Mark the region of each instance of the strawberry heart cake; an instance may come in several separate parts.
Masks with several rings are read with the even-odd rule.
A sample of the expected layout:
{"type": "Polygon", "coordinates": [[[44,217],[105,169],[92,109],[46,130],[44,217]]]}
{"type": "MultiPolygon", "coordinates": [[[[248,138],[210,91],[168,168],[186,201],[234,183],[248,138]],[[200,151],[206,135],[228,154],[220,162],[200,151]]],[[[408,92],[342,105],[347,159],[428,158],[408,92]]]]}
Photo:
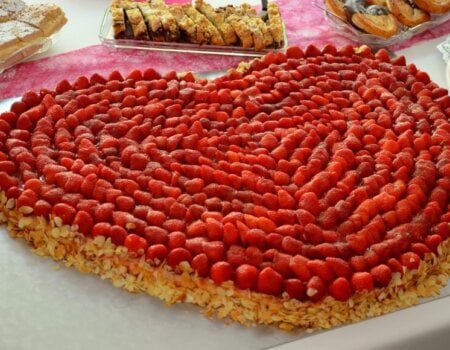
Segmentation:
{"type": "Polygon", "coordinates": [[[54,89],[27,93],[0,116],[0,216],[12,236],[26,239],[38,253],[111,281],[115,286],[156,296],[169,304],[183,302],[197,304],[208,314],[246,324],[270,324],[283,328],[326,328],[382,314],[417,303],[423,297],[438,295],[450,275],[450,196],[450,96],[421,71],[401,57],[391,60],[384,49],[373,54],[367,47],[308,47],[304,50],[294,46],[245,63],[214,80],[201,79],[190,73],[168,72],[162,75],[152,69],[136,70],[125,77],[115,70],[106,78],[96,74],[70,82],[63,80],[54,89]]]}

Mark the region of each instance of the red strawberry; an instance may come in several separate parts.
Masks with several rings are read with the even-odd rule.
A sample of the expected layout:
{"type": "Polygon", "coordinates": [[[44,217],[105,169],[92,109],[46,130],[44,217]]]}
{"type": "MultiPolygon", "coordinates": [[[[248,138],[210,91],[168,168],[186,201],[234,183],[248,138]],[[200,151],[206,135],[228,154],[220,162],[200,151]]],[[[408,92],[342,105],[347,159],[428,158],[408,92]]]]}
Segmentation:
{"type": "Polygon", "coordinates": [[[26,207],[30,208],[34,208],[35,204],[38,199],[37,193],[30,189],[26,189],[21,193],[17,199],[16,206],[17,208],[26,207]]]}
{"type": "Polygon", "coordinates": [[[436,252],[438,247],[442,241],[442,236],[438,234],[434,234],[427,236],[425,239],[425,243],[430,250],[432,252],[436,252]]]}
{"type": "Polygon", "coordinates": [[[412,252],[406,252],[400,256],[400,261],[403,266],[410,270],[415,270],[419,268],[420,262],[420,258],[416,253],[412,252]]]}
{"type": "Polygon", "coordinates": [[[369,291],[373,290],[374,285],[373,284],[373,279],[372,275],[368,272],[355,272],[352,276],[351,278],[351,282],[352,286],[355,291],[369,291]]]}
{"type": "Polygon", "coordinates": [[[283,276],[270,267],[266,267],[259,273],[257,281],[257,290],[262,293],[273,295],[278,295],[282,293],[283,287],[283,276]]]}
{"type": "Polygon", "coordinates": [[[333,272],[329,267],[326,261],[321,260],[317,259],[313,259],[315,260],[311,260],[307,261],[306,265],[309,270],[312,274],[320,277],[324,282],[328,282],[332,281],[335,277],[334,273],[333,272]]]}
{"type": "Polygon", "coordinates": [[[57,217],[58,217],[62,220],[64,224],[71,224],[75,216],[76,212],[74,208],[67,204],[63,203],[59,203],[55,204],[52,210],[52,214],[57,217]]]}
{"type": "Polygon", "coordinates": [[[108,237],[110,236],[111,226],[109,223],[101,222],[99,222],[94,225],[91,232],[92,236],[92,237],[101,236],[108,237]]]}
{"type": "Polygon", "coordinates": [[[168,254],[168,250],[166,246],[162,244],[154,244],[156,245],[152,245],[147,249],[146,254],[146,261],[155,266],[159,266],[166,258],[168,254]]]}
{"type": "Polygon", "coordinates": [[[18,183],[17,179],[11,176],[4,172],[0,172],[0,188],[4,190],[17,185],[18,183]]]}
{"type": "Polygon", "coordinates": [[[345,301],[349,299],[352,295],[352,287],[350,283],[346,278],[343,277],[339,277],[333,281],[330,285],[329,288],[329,292],[332,297],[337,300],[341,301],[345,301]]]}
{"type": "Polygon", "coordinates": [[[310,280],[312,276],[312,274],[307,265],[309,259],[308,259],[301,255],[297,255],[292,258],[292,259],[290,263],[290,267],[291,269],[298,278],[305,282],[310,280]]]}
{"type": "Polygon", "coordinates": [[[146,239],[135,234],[128,234],[124,241],[125,248],[126,246],[130,255],[130,256],[134,257],[142,255],[145,253],[148,247],[148,243],[146,239]]]}
{"type": "Polygon", "coordinates": [[[73,224],[78,226],[78,232],[79,232],[85,235],[89,235],[90,234],[94,224],[94,221],[92,217],[88,212],[81,210],[77,212],[73,221],[73,224]]]}
{"type": "Polygon", "coordinates": [[[217,262],[211,266],[210,273],[210,278],[218,285],[219,285],[228,280],[232,279],[233,272],[233,268],[232,267],[228,262],[220,261],[221,262],[217,262]]]}
{"type": "Polygon", "coordinates": [[[303,300],[306,296],[306,284],[298,279],[292,278],[284,281],[284,289],[291,299],[292,298],[299,300],[303,300]]]}
{"type": "Polygon", "coordinates": [[[128,234],[126,230],[122,227],[118,225],[114,225],[111,227],[110,234],[111,240],[114,244],[119,245],[123,245],[124,241],[128,234]]]}
{"type": "Polygon", "coordinates": [[[351,271],[350,264],[346,261],[340,258],[334,257],[326,257],[325,260],[333,272],[339,277],[348,277],[351,275],[351,271]]]}
{"type": "Polygon", "coordinates": [[[226,248],[223,242],[219,241],[211,241],[209,242],[204,242],[203,245],[203,250],[204,252],[207,256],[209,261],[213,263],[219,261],[221,261],[225,256],[225,250],[226,248]]]}
{"type": "Polygon", "coordinates": [[[320,300],[325,296],[326,292],[326,285],[321,278],[317,276],[313,276],[307,283],[306,288],[306,294],[309,298],[311,300],[315,302],[320,300]]]}
{"type": "Polygon", "coordinates": [[[182,261],[185,261],[190,262],[192,258],[192,254],[187,249],[180,247],[174,249],[170,251],[167,257],[167,259],[168,265],[172,267],[172,268],[176,268],[182,261]]]}
{"type": "Polygon", "coordinates": [[[206,223],[200,220],[197,220],[189,225],[187,228],[186,235],[189,237],[193,237],[206,236],[207,234],[207,228],[206,223]]]}
{"type": "Polygon", "coordinates": [[[203,277],[207,277],[209,273],[210,267],[209,260],[208,262],[208,257],[203,253],[202,253],[195,255],[191,262],[191,266],[196,272],[198,276],[203,277]]]}
{"type": "Polygon", "coordinates": [[[424,257],[426,253],[430,253],[431,251],[426,244],[425,244],[421,242],[415,242],[417,243],[412,243],[410,248],[412,252],[416,253],[420,258],[422,258],[424,257]]]}
{"type": "Polygon", "coordinates": [[[374,282],[377,287],[386,287],[390,282],[392,278],[392,271],[390,267],[384,264],[380,264],[380,265],[373,267],[370,271],[371,274],[373,278],[374,282]]]}
{"type": "Polygon", "coordinates": [[[254,289],[256,285],[259,273],[259,271],[255,266],[247,264],[243,264],[236,269],[235,278],[235,282],[239,289],[254,289]]]}
{"type": "Polygon", "coordinates": [[[116,199],[115,204],[116,202],[116,208],[121,211],[130,213],[134,210],[135,206],[135,202],[134,202],[133,198],[126,196],[118,196],[116,199]]]}
{"type": "Polygon", "coordinates": [[[48,218],[52,211],[52,206],[46,201],[42,199],[40,199],[35,203],[33,215],[34,214],[36,216],[43,216],[44,218],[48,218]]]}

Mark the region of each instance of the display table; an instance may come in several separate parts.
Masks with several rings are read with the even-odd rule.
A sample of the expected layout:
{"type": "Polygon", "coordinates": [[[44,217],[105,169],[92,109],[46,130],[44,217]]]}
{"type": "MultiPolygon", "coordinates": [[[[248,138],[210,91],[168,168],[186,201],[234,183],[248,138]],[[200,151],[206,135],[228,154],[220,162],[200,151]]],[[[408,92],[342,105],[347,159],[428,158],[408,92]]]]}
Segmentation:
{"type": "MultiPolygon", "coordinates": [[[[445,288],[443,297],[381,317],[327,331],[310,334],[303,332],[287,333],[273,328],[261,327],[248,328],[235,324],[228,325],[222,321],[206,319],[199,314],[199,309],[189,305],[177,305],[167,309],[160,301],[145,295],[133,295],[116,288],[92,275],[84,275],[73,269],[67,269],[51,260],[33,255],[23,241],[9,239],[5,227],[0,227],[0,349],[22,350],[65,349],[203,349],[265,349],[272,348],[280,350],[303,349],[448,349],[450,336],[450,287],[445,288]]],[[[42,59],[99,44],[98,36],[101,19],[110,0],[53,0],[65,10],[69,21],[61,31],[59,38],[49,51],[33,57],[31,61],[39,65],[42,59]]],[[[441,37],[421,42],[396,52],[428,73],[433,81],[446,88],[445,64],[436,46],[446,38],[441,37]]],[[[6,72],[0,78],[0,93],[3,84],[12,72],[6,72]]],[[[39,3],[43,0],[28,0],[27,3],[39,3]]],[[[216,0],[212,3],[227,3],[231,1],[216,0]]],[[[171,69],[171,62],[166,62],[166,68],[171,69]]],[[[2,104],[0,112],[8,107],[2,104]]],[[[230,62],[238,61],[233,57],[230,62]]]]}

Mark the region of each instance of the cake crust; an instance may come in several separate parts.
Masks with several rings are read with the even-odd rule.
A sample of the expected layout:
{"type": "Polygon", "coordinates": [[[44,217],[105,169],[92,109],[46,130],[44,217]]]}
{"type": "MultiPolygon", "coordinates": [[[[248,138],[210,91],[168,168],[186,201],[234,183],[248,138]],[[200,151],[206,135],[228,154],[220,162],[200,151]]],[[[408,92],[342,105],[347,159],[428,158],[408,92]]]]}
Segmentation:
{"type": "Polygon", "coordinates": [[[125,247],[118,247],[103,237],[87,238],[76,231],[76,227],[62,225],[61,220],[54,218],[48,221],[41,217],[25,216],[15,208],[7,209],[14,205],[1,191],[0,200],[1,219],[8,223],[8,229],[12,237],[25,239],[34,249],[35,254],[42,256],[49,256],[56,261],[63,261],[67,267],[73,267],[84,273],[92,273],[110,281],[114,286],[132,292],[143,292],[160,299],[168,305],[184,302],[193,304],[201,307],[205,316],[232,320],[247,326],[258,324],[270,325],[286,330],[301,328],[309,330],[327,329],[348,323],[352,323],[389,313],[399,309],[418,304],[421,298],[437,296],[450,277],[450,245],[448,240],[439,247],[437,254],[427,254],[417,271],[404,271],[404,275],[396,274],[390,284],[385,288],[368,292],[357,293],[346,302],[337,301],[329,296],[318,303],[293,300],[286,295],[280,298],[255,292],[237,289],[230,281],[218,286],[209,280],[196,276],[189,264],[184,264],[175,272],[167,265],[155,267],[147,263],[143,258],[139,259],[130,256],[125,247]]]}

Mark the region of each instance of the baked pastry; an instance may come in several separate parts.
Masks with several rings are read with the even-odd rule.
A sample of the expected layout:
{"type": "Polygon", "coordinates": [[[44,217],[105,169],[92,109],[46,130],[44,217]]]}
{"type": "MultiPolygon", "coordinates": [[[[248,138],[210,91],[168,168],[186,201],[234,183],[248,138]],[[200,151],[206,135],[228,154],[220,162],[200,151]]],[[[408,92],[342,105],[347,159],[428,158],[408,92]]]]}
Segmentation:
{"type": "Polygon", "coordinates": [[[131,26],[131,28],[133,32],[133,37],[138,40],[149,40],[149,36],[147,31],[147,27],[145,23],[144,18],[139,8],[138,7],[134,8],[126,9],[125,12],[128,20],[131,26]]]}
{"type": "Polygon", "coordinates": [[[34,5],[27,6],[23,1],[14,1],[0,0],[0,61],[11,59],[11,55],[18,52],[14,59],[16,61],[28,56],[37,50],[42,44],[44,38],[49,36],[61,28],[67,21],[63,12],[58,6],[50,4],[34,5]]]}
{"type": "Polygon", "coordinates": [[[428,75],[399,57],[392,62],[384,49],[374,54],[366,47],[309,47],[304,51],[296,46],[247,62],[212,81],[196,80],[194,74],[160,76],[154,69],[130,72],[125,80],[117,70],[108,77],[81,77],[71,84],[65,79],[52,91],[28,92],[6,112],[0,115],[0,126],[3,140],[0,144],[0,219],[7,222],[12,237],[24,237],[39,255],[48,255],[84,272],[92,272],[127,290],[145,292],[163,299],[167,304],[187,302],[201,306],[206,313],[248,324],[272,324],[282,328],[327,328],[382,314],[417,303],[420,297],[435,296],[450,277],[450,144],[448,140],[450,98],[446,90],[431,82],[428,75]]]}
{"type": "Polygon", "coordinates": [[[240,16],[234,13],[227,16],[226,20],[232,27],[236,34],[239,39],[240,45],[244,48],[251,48],[255,46],[254,43],[253,34],[247,23],[245,21],[244,16],[240,16]]]}
{"type": "Polygon", "coordinates": [[[201,13],[208,18],[208,19],[219,31],[224,41],[224,45],[234,45],[237,41],[237,37],[235,31],[230,23],[226,22],[226,12],[222,9],[214,9],[211,5],[207,3],[202,0],[195,0],[195,8],[201,13]]]}
{"type": "Polygon", "coordinates": [[[9,20],[10,19],[9,14],[8,12],[0,8],[0,23],[3,22],[5,22],[9,20]]]}
{"type": "Polygon", "coordinates": [[[60,29],[67,23],[67,19],[64,13],[60,7],[56,5],[50,4],[32,4],[22,9],[14,14],[13,18],[16,20],[21,21],[40,29],[45,36],[49,36],[56,32],[60,29]]]}
{"type": "Polygon", "coordinates": [[[2,10],[10,14],[11,15],[24,9],[27,5],[24,1],[20,0],[0,0],[0,10],[2,10]]]}
{"type": "Polygon", "coordinates": [[[220,32],[208,19],[208,18],[201,13],[196,9],[190,5],[183,5],[182,7],[185,14],[196,24],[197,32],[197,42],[201,44],[224,45],[225,43],[220,32]]]}
{"type": "MultiPolygon", "coordinates": [[[[147,26],[150,40],[164,42],[187,42],[195,44],[220,46],[225,45],[238,45],[247,48],[252,48],[258,52],[268,48],[277,48],[284,45],[284,29],[277,5],[273,2],[269,5],[271,14],[268,20],[260,16],[252,6],[244,3],[238,6],[229,5],[225,7],[215,8],[203,0],[196,0],[194,6],[187,4],[181,6],[176,4],[166,4],[164,0],[157,0],[146,2],[127,0],[113,0],[110,8],[123,8],[126,12],[131,9],[139,8],[147,26]]],[[[122,38],[123,28],[120,10],[114,10],[113,19],[113,30],[116,39],[122,38]]],[[[125,17],[125,37],[135,37],[131,29],[132,25],[127,17],[125,17]]]]}
{"type": "Polygon", "coordinates": [[[350,20],[353,25],[366,32],[372,34],[385,38],[389,38],[398,33],[399,27],[396,19],[389,11],[386,7],[375,5],[370,5],[364,0],[347,0],[344,6],[350,20]]]}
{"type": "Polygon", "coordinates": [[[152,1],[151,6],[158,9],[160,13],[161,22],[165,31],[166,41],[178,41],[180,34],[176,19],[169,10],[169,6],[165,4],[164,0],[158,0],[156,1],[152,1]]]}
{"type": "Polygon", "coordinates": [[[432,13],[441,14],[450,11],[450,0],[414,0],[414,2],[417,6],[426,11],[432,13]]]}
{"type": "Polygon", "coordinates": [[[15,52],[21,47],[21,43],[17,37],[12,33],[10,26],[7,21],[6,23],[0,23],[0,61],[9,56],[15,52]]]}
{"type": "Polygon", "coordinates": [[[387,6],[390,12],[396,17],[399,22],[408,27],[414,27],[422,23],[429,21],[430,17],[428,13],[417,7],[414,3],[407,0],[387,0],[387,6]]]}
{"type": "Polygon", "coordinates": [[[273,2],[269,2],[267,11],[268,17],[268,26],[274,42],[274,47],[278,48],[284,46],[284,29],[282,20],[280,12],[277,4],[273,2]]]}
{"type": "Polygon", "coordinates": [[[325,0],[325,6],[327,10],[338,17],[343,20],[347,20],[347,17],[344,6],[345,1],[343,0],[325,0]]]}
{"type": "Polygon", "coordinates": [[[184,41],[197,44],[199,43],[197,37],[197,26],[193,20],[188,16],[185,13],[181,5],[173,5],[169,7],[169,11],[174,17],[177,23],[178,27],[180,31],[180,38],[184,41]]]}
{"type": "Polygon", "coordinates": [[[110,9],[113,22],[113,26],[114,38],[117,39],[122,39],[126,37],[126,33],[125,16],[124,9],[121,7],[113,6],[112,5],[110,9]]]}

